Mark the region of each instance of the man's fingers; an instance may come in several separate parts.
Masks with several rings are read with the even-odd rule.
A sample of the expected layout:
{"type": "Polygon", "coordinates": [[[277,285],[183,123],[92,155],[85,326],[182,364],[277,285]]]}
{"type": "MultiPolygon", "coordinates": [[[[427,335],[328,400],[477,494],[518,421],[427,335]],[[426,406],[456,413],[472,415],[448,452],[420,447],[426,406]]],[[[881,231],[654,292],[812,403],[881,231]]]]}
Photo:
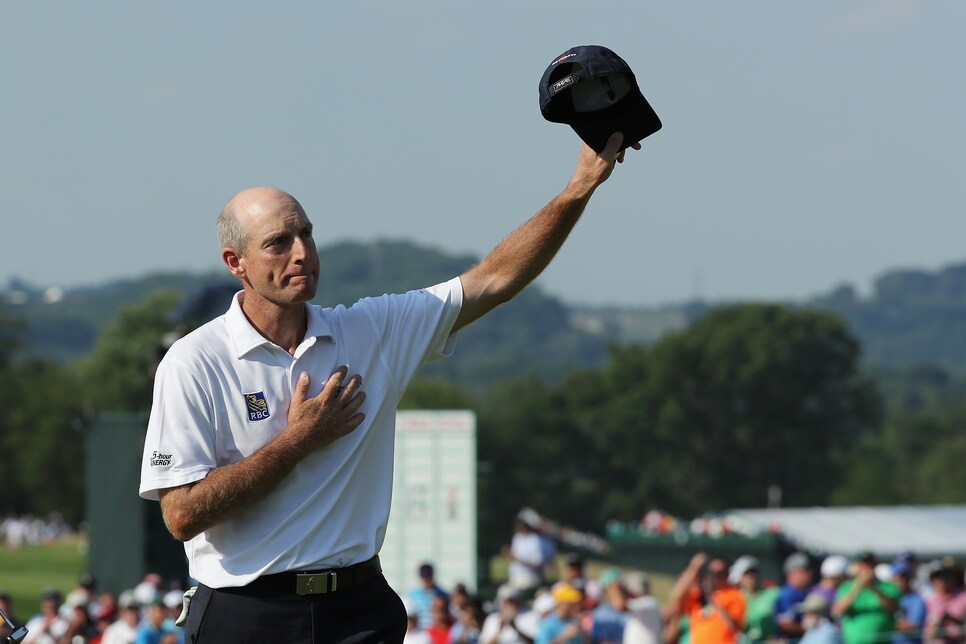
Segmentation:
{"type": "Polygon", "coordinates": [[[357,412],[361,407],[366,398],[365,392],[358,392],[348,402],[343,409],[343,413],[351,414],[357,412]]]}
{"type": "Polygon", "coordinates": [[[607,143],[599,156],[601,158],[609,163],[613,163],[617,158],[623,141],[623,134],[620,132],[616,132],[610,136],[607,143]]]}
{"type": "Polygon", "coordinates": [[[296,383],[295,389],[293,393],[293,400],[301,402],[307,399],[308,392],[310,384],[310,377],[307,372],[302,371],[296,383]]]}
{"type": "Polygon", "coordinates": [[[342,365],[331,375],[322,391],[325,394],[331,397],[337,396],[342,391],[342,384],[348,372],[348,365],[342,365]]]}

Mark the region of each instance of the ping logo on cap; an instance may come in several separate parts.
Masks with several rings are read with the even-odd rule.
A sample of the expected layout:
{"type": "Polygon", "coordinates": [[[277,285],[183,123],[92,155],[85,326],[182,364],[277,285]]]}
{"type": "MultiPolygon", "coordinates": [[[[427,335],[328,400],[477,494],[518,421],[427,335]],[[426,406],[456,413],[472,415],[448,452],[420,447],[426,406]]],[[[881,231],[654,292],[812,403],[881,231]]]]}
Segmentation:
{"type": "Polygon", "coordinates": [[[266,419],[270,417],[270,412],[263,392],[259,391],[254,393],[248,393],[244,394],[249,418],[250,421],[258,421],[266,419]]]}
{"type": "Polygon", "coordinates": [[[557,81],[551,85],[550,90],[551,95],[555,94],[576,82],[576,77],[573,73],[557,81]]]}

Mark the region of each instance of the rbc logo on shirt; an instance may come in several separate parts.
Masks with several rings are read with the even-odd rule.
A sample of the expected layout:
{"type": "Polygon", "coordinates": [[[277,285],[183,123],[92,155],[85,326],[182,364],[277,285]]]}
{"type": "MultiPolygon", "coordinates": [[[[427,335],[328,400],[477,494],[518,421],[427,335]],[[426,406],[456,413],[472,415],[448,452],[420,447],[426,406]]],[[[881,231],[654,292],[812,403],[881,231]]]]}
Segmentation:
{"type": "Polygon", "coordinates": [[[249,419],[251,421],[257,421],[266,419],[270,417],[269,409],[263,392],[259,392],[244,394],[246,402],[249,419]]]}

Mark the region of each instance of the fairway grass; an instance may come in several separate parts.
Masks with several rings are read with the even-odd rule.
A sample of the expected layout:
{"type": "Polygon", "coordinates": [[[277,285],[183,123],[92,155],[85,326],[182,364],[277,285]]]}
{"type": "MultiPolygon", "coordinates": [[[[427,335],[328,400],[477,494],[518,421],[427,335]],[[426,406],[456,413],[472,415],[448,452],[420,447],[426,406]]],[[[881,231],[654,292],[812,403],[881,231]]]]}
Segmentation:
{"type": "Polygon", "coordinates": [[[86,543],[77,537],[55,541],[46,545],[25,546],[15,550],[0,545],[0,589],[7,591],[11,596],[16,617],[24,622],[39,611],[41,593],[47,588],[56,588],[65,595],[75,587],[87,564],[86,543]]]}

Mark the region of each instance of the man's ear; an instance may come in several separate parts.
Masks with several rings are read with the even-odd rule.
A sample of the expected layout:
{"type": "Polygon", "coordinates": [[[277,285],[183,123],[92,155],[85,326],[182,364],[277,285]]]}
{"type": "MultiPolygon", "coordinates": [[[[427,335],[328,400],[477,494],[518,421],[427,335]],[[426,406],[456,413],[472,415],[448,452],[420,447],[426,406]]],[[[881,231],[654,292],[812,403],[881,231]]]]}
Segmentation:
{"type": "Polygon", "coordinates": [[[243,279],[245,274],[245,270],[242,264],[242,257],[234,248],[224,248],[222,251],[222,258],[232,274],[239,279],[243,279]]]}

